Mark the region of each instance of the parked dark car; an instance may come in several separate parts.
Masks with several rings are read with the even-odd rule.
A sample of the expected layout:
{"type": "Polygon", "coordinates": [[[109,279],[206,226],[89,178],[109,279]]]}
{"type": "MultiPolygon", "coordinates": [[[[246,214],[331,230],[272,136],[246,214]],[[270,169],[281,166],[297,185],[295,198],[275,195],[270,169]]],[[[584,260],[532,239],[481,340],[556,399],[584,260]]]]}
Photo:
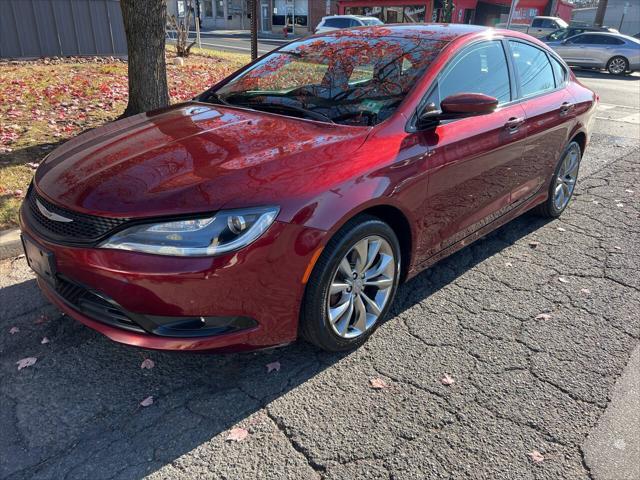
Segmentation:
{"type": "Polygon", "coordinates": [[[116,341],[145,348],[181,350],[247,350],[288,344],[300,336],[331,352],[357,347],[379,326],[389,310],[399,284],[530,209],[550,219],[562,215],[573,194],[583,153],[587,147],[597,98],[544,43],[518,32],[466,25],[422,24],[356,28],[318,35],[292,42],[248,65],[189,102],[120,120],[85,133],[54,150],[39,167],[19,214],[27,258],[44,293],[65,313],[116,341]]]}

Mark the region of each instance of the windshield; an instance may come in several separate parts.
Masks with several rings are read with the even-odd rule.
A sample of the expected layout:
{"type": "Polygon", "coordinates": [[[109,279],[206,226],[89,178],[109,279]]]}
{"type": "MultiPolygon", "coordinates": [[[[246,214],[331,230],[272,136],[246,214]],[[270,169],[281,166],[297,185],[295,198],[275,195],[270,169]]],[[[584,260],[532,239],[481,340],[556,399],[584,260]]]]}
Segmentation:
{"type": "Polygon", "coordinates": [[[547,38],[550,40],[563,40],[569,36],[569,33],[571,33],[571,36],[578,34],[582,32],[581,30],[567,29],[559,29],[549,34],[547,38]]]}
{"type": "Polygon", "coordinates": [[[339,35],[311,38],[292,43],[269,55],[212,93],[203,95],[200,100],[215,102],[334,123],[367,126],[374,125],[388,118],[395,110],[422,74],[447,42],[421,38],[410,38],[387,36],[378,29],[373,32],[342,31],[339,35]]]}

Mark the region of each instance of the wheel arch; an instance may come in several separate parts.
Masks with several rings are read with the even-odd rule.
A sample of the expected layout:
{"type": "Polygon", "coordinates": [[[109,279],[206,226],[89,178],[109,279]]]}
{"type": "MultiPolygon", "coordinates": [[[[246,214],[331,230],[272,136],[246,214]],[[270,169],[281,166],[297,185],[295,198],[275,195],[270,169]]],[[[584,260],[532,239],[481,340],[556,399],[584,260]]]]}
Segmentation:
{"type": "MultiPolygon", "coordinates": [[[[379,201],[375,203],[368,203],[350,211],[334,224],[323,243],[325,245],[329,242],[334,235],[350,221],[360,216],[372,216],[388,224],[397,236],[401,250],[401,262],[400,283],[404,282],[410,269],[411,263],[414,257],[415,237],[414,229],[409,219],[409,215],[400,207],[390,202],[379,201]]],[[[384,200],[384,198],[380,198],[377,200],[384,200]]]]}
{"type": "Polygon", "coordinates": [[[576,141],[580,147],[581,152],[581,155],[584,155],[585,150],[587,143],[587,137],[586,133],[582,131],[578,131],[573,133],[569,141],[569,143],[576,141]]]}

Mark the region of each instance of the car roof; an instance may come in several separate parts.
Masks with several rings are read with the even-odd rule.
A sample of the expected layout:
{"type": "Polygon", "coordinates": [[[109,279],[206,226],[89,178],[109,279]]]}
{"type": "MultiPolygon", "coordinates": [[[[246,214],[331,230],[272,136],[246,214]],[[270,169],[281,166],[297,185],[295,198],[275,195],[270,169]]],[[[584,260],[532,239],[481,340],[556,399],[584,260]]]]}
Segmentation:
{"type": "Polygon", "coordinates": [[[346,14],[344,15],[336,15],[324,16],[323,19],[340,18],[348,18],[361,19],[376,18],[378,17],[374,17],[362,15],[356,15],[346,14]]]}
{"type": "MultiPolygon", "coordinates": [[[[428,37],[433,40],[450,41],[457,37],[474,33],[493,30],[492,28],[483,26],[463,24],[445,24],[435,23],[431,24],[426,23],[422,24],[388,24],[377,26],[372,26],[358,27],[349,29],[350,32],[356,32],[365,36],[379,36],[381,31],[387,36],[413,38],[424,37],[428,37]]],[[[319,35],[322,36],[338,36],[342,34],[340,30],[319,35]]]]}
{"type": "Polygon", "coordinates": [[[587,32],[584,32],[580,34],[576,35],[577,36],[589,34],[589,35],[606,36],[610,36],[612,37],[619,38],[627,40],[633,40],[637,41],[638,39],[635,38],[628,35],[623,34],[614,32],[602,31],[591,31],[587,32]]]}

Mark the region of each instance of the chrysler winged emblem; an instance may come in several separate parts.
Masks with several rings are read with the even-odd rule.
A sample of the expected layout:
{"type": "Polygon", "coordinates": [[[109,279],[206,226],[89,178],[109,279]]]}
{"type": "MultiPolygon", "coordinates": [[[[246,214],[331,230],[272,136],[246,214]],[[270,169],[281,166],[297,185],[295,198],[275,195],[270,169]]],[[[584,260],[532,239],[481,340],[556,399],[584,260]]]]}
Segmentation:
{"type": "Polygon", "coordinates": [[[60,215],[50,211],[38,200],[36,200],[36,204],[40,212],[47,218],[53,221],[62,222],[72,222],[73,220],[60,215]]]}

